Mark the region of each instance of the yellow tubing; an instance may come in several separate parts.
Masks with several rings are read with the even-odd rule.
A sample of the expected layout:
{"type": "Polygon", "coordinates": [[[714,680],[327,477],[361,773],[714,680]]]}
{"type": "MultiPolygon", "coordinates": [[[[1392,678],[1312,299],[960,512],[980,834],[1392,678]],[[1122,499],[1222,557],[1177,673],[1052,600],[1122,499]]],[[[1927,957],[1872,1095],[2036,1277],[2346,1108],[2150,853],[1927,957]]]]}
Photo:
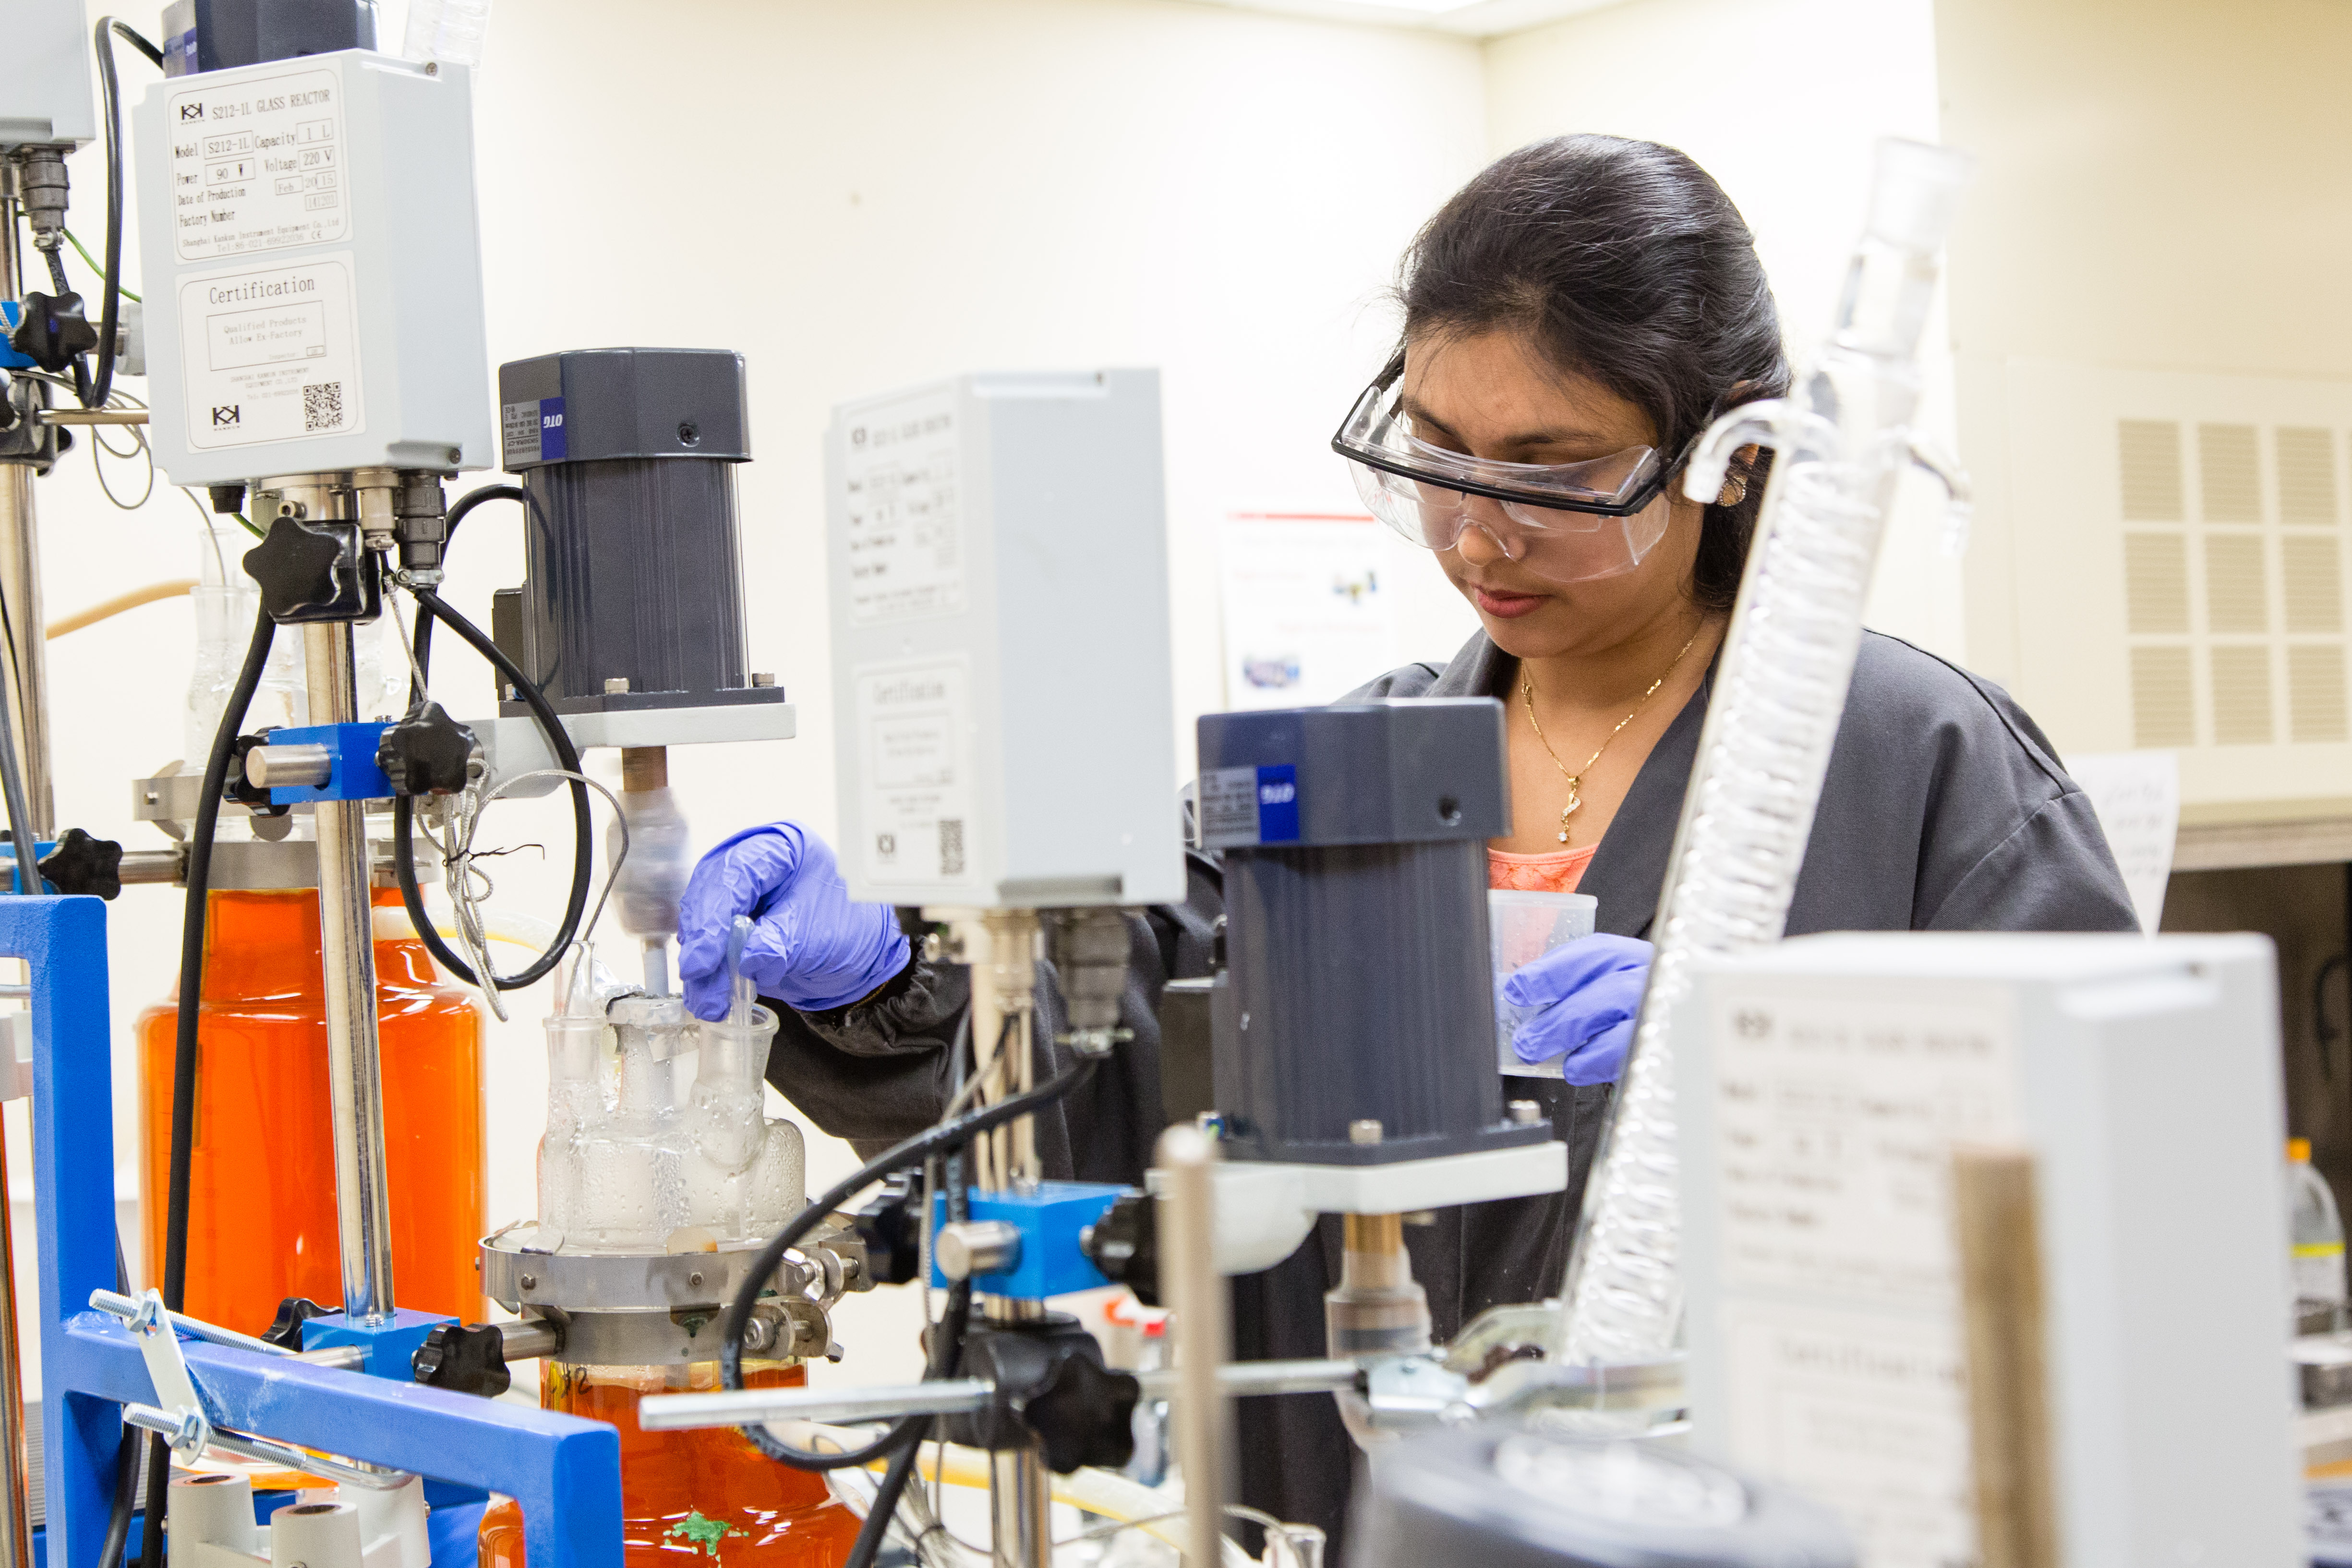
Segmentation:
{"type": "Polygon", "coordinates": [[[47,623],[44,639],[52,640],[141,605],[186,595],[199,584],[194,579],[178,579],[152,584],[121,594],[79,612],[47,623]]]}
{"type": "MultiPolygon", "coordinates": [[[[1113,1471],[1084,1468],[1067,1476],[1052,1476],[1052,1500],[1120,1521],[1137,1521],[1167,1515],[1151,1523],[1138,1523],[1137,1528],[1181,1552],[1187,1544],[1185,1519],[1174,1500],[1113,1471]]],[[[984,1491],[990,1485],[987,1452],[961,1446],[926,1442],[919,1464],[919,1474],[927,1481],[946,1455],[939,1478],[947,1484],[984,1491]]],[[[869,1433],[814,1423],[775,1423],[776,1427],[798,1426],[804,1441],[811,1437],[841,1449],[868,1440],[869,1433]]],[[[1248,1563],[1237,1544],[1227,1540],[1227,1563],[1248,1563]]],[[[887,1461],[877,1460],[866,1468],[879,1473],[887,1461]]]]}

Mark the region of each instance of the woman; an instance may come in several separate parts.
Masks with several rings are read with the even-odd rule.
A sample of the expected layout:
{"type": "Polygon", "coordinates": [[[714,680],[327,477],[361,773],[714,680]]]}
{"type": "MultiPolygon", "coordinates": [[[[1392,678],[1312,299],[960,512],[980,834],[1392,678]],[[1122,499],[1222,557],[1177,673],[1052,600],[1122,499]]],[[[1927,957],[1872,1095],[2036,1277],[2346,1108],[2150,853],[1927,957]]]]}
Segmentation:
{"type": "MultiPolygon", "coordinates": [[[[1681,153],[1648,143],[1583,135],[1533,145],[1496,163],[1444,206],[1403,258],[1402,344],[1335,439],[1373,512],[1425,548],[1477,611],[1482,628],[1445,666],[1411,665],[1365,686],[1354,698],[1494,696],[1507,704],[1513,832],[1489,844],[1492,885],[1592,893],[1601,936],[1556,950],[1515,979],[1514,1001],[1542,1005],[1514,1042],[1522,1058],[1561,1059],[1562,1080],[1514,1079],[1511,1096],[1542,1100],[1572,1159],[1566,1194],[1448,1210],[1406,1233],[1441,1342],[1486,1307],[1556,1292],[1591,1159],[1647,969],[1645,942],[1763,487],[1765,458],[1748,451],[1709,505],[1683,499],[1681,465],[1696,436],[1727,406],[1782,392],[1789,379],[1772,299],[1746,226],[1714,181],[1681,153]]],[[[1790,934],[1835,929],[2124,931],[2136,921],[2092,810],[2029,718],[1998,689],[1895,638],[1865,636],[1788,924],[1790,934]]],[[[763,992],[788,1005],[771,1074],[822,1127],[856,1141],[892,1141],[937,1116],[966,984],[961,970],[915,958],[889,910],[849,904],[823,842],[789,823],[737,836],[698,868],[682,928],[681,970],[697,1012],[724,1007],[719,952],[735,913],[761,916],[749,963],[763,992]]],[[[1205,973],[1219,889],[1216,864],[1195,855],[1189,902],[1135,918],[1125,1020],[1136,1039],[1079,1100],[1040,1120],[1040,1145],[1054,1173],[1134,1181],[1159,1125],[1155,1001],[1166,978],[1205,973]]],[[[1342,1529],[1351,1452],[1329,1401],[1287,1397],[1244,1405],[1242,1475],[1246,1500],[1282,1517],[1342,1529]]],[[[1268,1357],[1323,1354],[1321,1294],[1338,1278],[1336,1226],[1272,1272],[1235,1282],[1235,1353],[1268,1357]]],[[[1056,1033],[1059,999],[1047,995],[1041,1039],[1056,1033]]]]}

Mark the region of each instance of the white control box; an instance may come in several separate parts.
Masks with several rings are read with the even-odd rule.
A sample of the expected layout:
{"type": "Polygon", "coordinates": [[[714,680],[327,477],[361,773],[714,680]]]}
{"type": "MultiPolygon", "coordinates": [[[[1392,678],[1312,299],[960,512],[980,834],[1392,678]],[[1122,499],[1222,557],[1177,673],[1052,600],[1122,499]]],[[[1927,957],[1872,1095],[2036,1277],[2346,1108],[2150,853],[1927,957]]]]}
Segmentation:
{"type": "Polygon", "coordinates": [[[2024,1149],[2034,1161],[2059,1559],[2074,1568],[2197,1563],[2279,1568],[2305,1562],[2291,1379],[2278,1005],[2272,944],[2261,937],[1878,933],[1811,936],[1708,965],[1671,1023],[1676,1060],[1693,1441],[1710,1454],[1804,1489],[1845,1515],[1871,1568],[1929,1568],[1977,1560],[1967,1375],[1949,1171],[1958,1144],[2024,1149]]]}
{"type": "Polygon", "coordinates": [[[1185,887],[1175,749],[1158,373],[1147,369],[1062,374],[976,374],[838,406],[827,438],[828,552],[842,868],[853,898],[900,904],[997,908],[1138,905],[1181,900],[1185,887]]]}
{"type": "Polygon", "coordinates": [[[345,51],[166,79],[151,88],[133,118],[154,456],[173,484],[195,486],[375,466],[450,471],[495,466],[467,73],[462,67],[421,65],[371,51],[345,51]]]}
{"type": "MultiPolygon", "coordinates": [[[[55,0],[0,0],[0,149],[26,146],[82,146],[98,136],[91,79],[93,36],[81,8],[55,0]]],[[[127,56],[127,44],[117,47],[127,56]]]]}

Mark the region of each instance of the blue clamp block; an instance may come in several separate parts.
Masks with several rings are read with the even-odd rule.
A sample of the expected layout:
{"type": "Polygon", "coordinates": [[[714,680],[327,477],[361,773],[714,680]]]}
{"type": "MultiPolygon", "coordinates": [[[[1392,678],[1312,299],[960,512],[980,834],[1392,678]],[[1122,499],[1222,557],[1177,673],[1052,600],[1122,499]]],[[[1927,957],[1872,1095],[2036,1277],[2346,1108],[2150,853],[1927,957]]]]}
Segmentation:
{"type": "MultiPolygon", "coordinates": [[[[1022,1234],[1021,1256],[1014,1268],[1004,1274],[973,1276],[973,1287],[981,1292],[1034,1300],[1100,1288],[1111,1283],[1083,1253],[1079,1237],[1120,1197],[1136,1190],[1124,1185],[1045,1181],[1031,1194],[971,1192],[968,1216],[974,1221],[996,1220],[1013,1224],[1022,1234]]],[[[945,1224],[944,1194],[935,1199],[934,1224],[945,1224]]],[[[933,1263],[933,1287],[943,1289],[950,1284],[933,1263]]]]}
{"type": "Polygon", "coordinates": [[[358,1345],[367,1355],[359,1371],[404,1383],[414,1381],[413,1356],[436,1327],[458,1321],[455,1317],[395,1307],[391,1321],[374,1325],[353,1324],[339,1312],[308,1320],[302,1324],[302,1342],[305,1352],[334,1346],[358,1345]]]}
{"type": "Polygon", "coordinates": [[[19,300],[0,300],[0,326],[5,326],[5,331],[0,331],[0,367],[10,369],[36,368],[34,360],[15,349],[6,340],[6,334],[12,333],[23,320],[23,306],[19,300]]]}
{"type": "MultiPolygon", "coordinates": [[[[0,843],[0,896],[16,893],[14,846],[10,844],[0,843]]],[[[57,847],[53,840],[37,840],[34,858],[36,868],[31,893],[54,895],[54,887],[37,873],[37,863],[50,855],[57,847]]]]}
{"type": "Polygon", "coordinates": [[[387,723],[376,722],[278,729],[268,736],[270,746],[323,745],[330,753],[331,772],[324,785],[276,787],[269,792],[273,805],[284,805],[321,801],[384,799],[394,795],[388,778],[375,761],[387,723]]]}

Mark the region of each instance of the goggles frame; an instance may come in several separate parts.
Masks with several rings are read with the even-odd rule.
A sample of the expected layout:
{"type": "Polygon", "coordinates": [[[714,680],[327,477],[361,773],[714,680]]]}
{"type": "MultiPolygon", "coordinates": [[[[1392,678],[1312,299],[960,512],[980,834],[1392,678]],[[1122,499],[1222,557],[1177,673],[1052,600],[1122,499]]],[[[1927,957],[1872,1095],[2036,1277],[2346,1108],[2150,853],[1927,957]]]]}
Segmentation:
{"type": "MultiPolygon", "coordinates": [[[[1413,481],[1464,494],[1545,510],[1620,519],[1633,516],[1647,508],[1685,466],[1706,426],[1669,460],[1660,460],[1627,500],[1610,503],[1577,501],[1552,492],[1501,484],[1432,468],[1418,468],[1382,447],[1348,438],[1349,430],[1366,415],[1366,404],[1385,395],[1402,378],[1403,364],[1400,355],[1360,395],[1329,442],[1334,452],[1345,458],[1413,481]]],[[[1646,460],[1661,458],[1658,448],[1645,447],[1646,460]]],[[[1467,461],[1491,464],[1496,460],[1463,457],[1467,461]]],[[[1578,465],[1512,465],[1519,467],[1570,467],[1578,465]]],[[[1418,442],[1408,431],[1405,438],[1418,442]]]]}

